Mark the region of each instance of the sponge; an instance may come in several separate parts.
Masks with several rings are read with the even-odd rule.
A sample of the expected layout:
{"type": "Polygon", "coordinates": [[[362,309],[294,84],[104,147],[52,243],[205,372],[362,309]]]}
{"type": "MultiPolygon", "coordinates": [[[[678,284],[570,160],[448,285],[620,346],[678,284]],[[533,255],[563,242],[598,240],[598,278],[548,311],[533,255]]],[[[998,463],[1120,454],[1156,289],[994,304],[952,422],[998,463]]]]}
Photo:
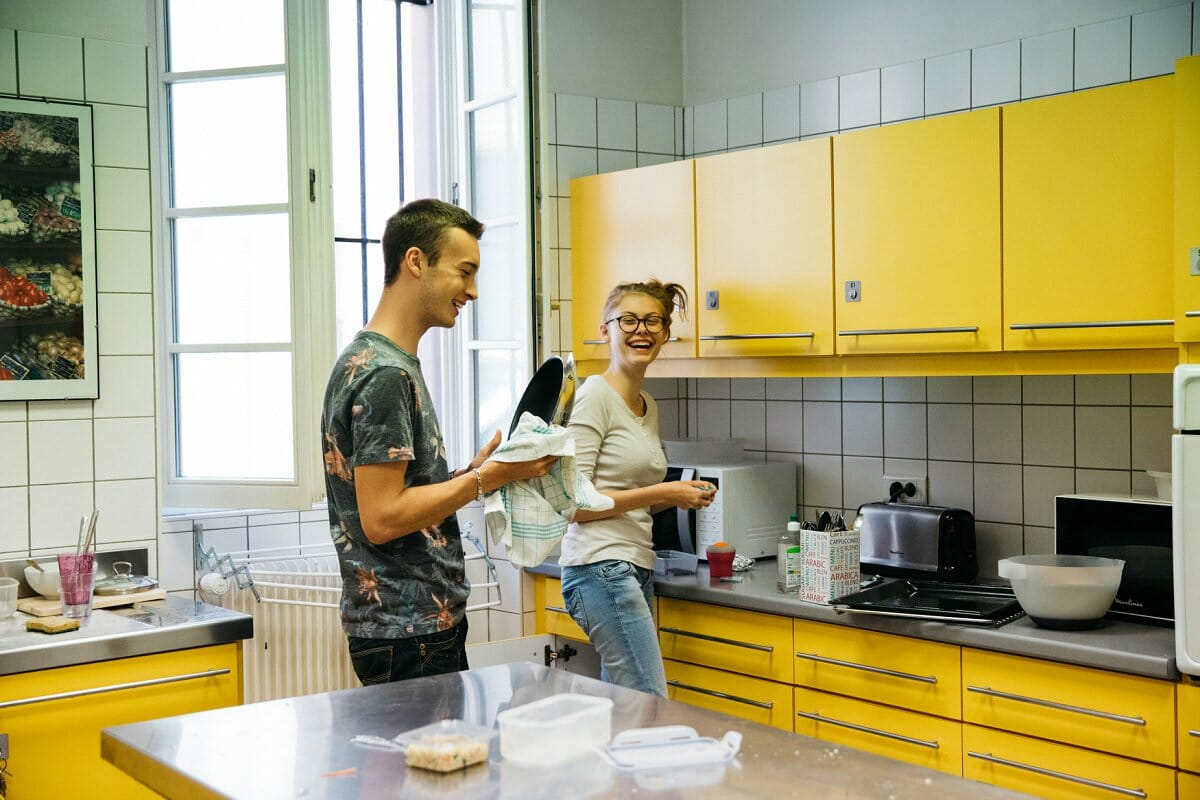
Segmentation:
{"type": "Polygon", "coordinates": [[[50,634],[67,632],[80,628],[80,621],[76,619],[70,619],[60,616],[52,616],[28,620],[26,623],[26,629],[30,631],[36,631],[50,634]]]}

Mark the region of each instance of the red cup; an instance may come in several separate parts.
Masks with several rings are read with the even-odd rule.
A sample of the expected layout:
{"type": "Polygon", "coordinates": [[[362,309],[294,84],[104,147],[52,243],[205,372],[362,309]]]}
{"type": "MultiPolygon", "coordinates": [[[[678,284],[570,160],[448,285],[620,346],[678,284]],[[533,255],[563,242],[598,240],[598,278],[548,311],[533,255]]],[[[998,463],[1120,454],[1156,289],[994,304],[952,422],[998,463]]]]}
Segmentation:
{"type": "Polygon", "coordinates": [[[717,579],[724,577],[732,577],[733,571],[732,567],[735,551],[732,547],[715,549],[710,546],[706,550],[710,574],[710,578],[717,579]]]}

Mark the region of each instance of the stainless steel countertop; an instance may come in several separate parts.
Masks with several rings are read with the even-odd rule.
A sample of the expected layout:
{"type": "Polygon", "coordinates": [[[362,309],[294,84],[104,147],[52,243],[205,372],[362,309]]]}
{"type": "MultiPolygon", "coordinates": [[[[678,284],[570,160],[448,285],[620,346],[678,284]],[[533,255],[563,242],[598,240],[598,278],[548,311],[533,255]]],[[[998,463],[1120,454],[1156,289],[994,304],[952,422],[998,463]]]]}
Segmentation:
{"type": "Polygon", "coordinates": [[[439,719],[456,718],[493,728],[499,711],[567,691],[613,698],[612,732],[666,725],[689,725],[701,735],[718,738],[731,729],[743,733],[741,749],[732,765],[674,770],[657,778],[675,784],[675,790],[659,790],[664,797],[739,796],[821,798],[925,798],[986,800],[1025,797],[1002,789],[798,735],[531,663],[514,663],[460,673],[222,709],[105,729],[101,737],[101,754],[108,761],[167,797],[332,800],[407,797],[501,798],[572,797],[626,797],[648,789],[649,776],[617,772],[595,751],[554,766],[529,767],[500,759],[498,738],[493,740],[488,762],[445,775],[407,768],[403,753],[363,749],[350,741],[359,734],[389,738],[439,719]]]}
{"type": "Polygon", "coordinates": [[[0,676],[46,669],[232,642],[249,638],[253,635],[253,619],[248,615],[170,594],[165,600],[150,601],[129,606],[94,611],[88,624],[75,631],[53,634],[26,631],[25,622],[33,617],[22,612],[0,622],[0,676]]]}
{"type": "MultiPolygon", "coordinates": [[[[1060,631],[1041,628],[1025,617],[998,627],[843,613],[826,606],[802,601],[794,595],[784,594],[776,587],[777,573],[773,558],[758,561],[750,571],[735,574],[744,577],[741,583],[711,582],[706,564],[701,561],[696,575],[656,577],[654,590],[657,595],[781,615],[1043,659],[1168,680],[1179,680],[1180,674],[1175,663],[1174,629],[1106,619],[1095,629],[1083,631],[1060,631]]],[[[561,573],[556,562],[549,562],[526,571],[558,577],[561,573]]]]}

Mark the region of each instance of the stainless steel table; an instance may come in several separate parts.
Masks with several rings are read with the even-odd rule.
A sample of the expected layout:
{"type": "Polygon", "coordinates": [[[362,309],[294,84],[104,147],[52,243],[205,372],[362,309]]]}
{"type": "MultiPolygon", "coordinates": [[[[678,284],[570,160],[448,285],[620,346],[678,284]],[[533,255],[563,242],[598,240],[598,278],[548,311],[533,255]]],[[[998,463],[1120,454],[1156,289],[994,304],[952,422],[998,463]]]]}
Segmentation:
{"type": "Polygon", "coordinates": [[[224,709],[104,729],[101,744],[103,758],[169,798],[303,798],[313,800],[342,798],[449,797],[461,798],[614,797],[647,794],[666,797],[877,798],[925,798],[986,800],[1024,796],[997,788],[648,695],[531,663],[515,663],[454,674],[224,709]],[[452,717],[492,727],[500,711],[565,691],[613,698],[613,731],[668,725],[690,725],[702,736],[718,738],[731,729],[743,732],[742,748],[732,765],[676,771],[665,775],[619,773],[595,751],[555,766],[529,767],[502,760],[495,739],[488,763],[443,775],[406,767],[403,753],[365,749],[351,741],[360,734],[389,738],[439,719],[452,717]]]}

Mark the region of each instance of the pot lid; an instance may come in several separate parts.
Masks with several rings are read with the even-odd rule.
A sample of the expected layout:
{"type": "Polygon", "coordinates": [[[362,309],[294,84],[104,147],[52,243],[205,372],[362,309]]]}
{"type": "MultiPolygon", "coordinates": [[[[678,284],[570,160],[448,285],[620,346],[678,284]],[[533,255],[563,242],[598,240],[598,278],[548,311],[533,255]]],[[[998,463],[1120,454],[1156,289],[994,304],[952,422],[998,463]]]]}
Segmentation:
{"type": "Polygon", "coordinates": [[[158,581],[150,577],[131,574],[132,564],[127,561],[118,561],[113,563],[114,576],[96,581],[95,588],[95,595],[121,595],[144,591],[157,587],[158,581]]]}

